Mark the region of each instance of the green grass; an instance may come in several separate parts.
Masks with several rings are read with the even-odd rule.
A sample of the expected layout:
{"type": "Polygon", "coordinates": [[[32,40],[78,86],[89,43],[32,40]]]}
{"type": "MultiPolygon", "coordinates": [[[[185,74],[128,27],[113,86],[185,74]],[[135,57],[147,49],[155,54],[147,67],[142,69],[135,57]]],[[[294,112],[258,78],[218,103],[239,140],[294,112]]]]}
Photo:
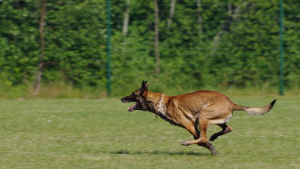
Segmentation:
{"type": "MultiPolygon", "coordinates": [[[[211,156],[209,151],[201,147],[194,145],[187,147],[180,145],[180,141],[192,140],[192,136],[185,130],[171,125],[160,118],[156,119],[153,113],[137,111],[131,113],[126,110],[132,104],[124,104],[118,99],[100,99],[96,100],[82,99],[24,100],[0,100],[0,167],[9,169],[18,168],[22,169],[61,168],[71,169],[78,168],[135,168],[139,169],[146,168],[170,168],[174,169],[191,168],[252,168],[300,168],[300,129],[300,110],[299,106],[300,98],[296,96],[279,97],[272,111],[263,116],[258,117],[236,111],[228,124],[233,128],[233,132],[219,138],[212,142],[218,152],[218,156],[211,156]]],[[[264,106],[273,100],[275,96],[254,96],[250,97],[240,96],[230,97],[235,103],[252,107],[264,106]]],[[[220,130],[217,126],[209,126],[209,136],[220,130]]]]}

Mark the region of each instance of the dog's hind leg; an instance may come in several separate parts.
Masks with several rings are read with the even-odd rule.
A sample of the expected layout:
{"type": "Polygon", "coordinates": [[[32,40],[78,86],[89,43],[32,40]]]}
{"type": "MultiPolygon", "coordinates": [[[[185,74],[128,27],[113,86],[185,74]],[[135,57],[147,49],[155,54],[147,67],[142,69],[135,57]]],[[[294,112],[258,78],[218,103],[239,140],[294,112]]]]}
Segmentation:
{"type": "Polygon", "coordinates": [[[214,147],[211,143],[207,141],[206,143],[199,143],[198,145],[206,148],[211,151],[212,155],[217,155],[216,149],[214,147]]]}
{"type": "Polygon", "coordinates": [[[219,132],[214,134],[210,137],[210,141],[214,141],[216,139],[220,136],[230,132],[232,131],[232,128],[230,127],[225,123],[223,124],[216,124],[222,128],[222,131],[219,132]]]}

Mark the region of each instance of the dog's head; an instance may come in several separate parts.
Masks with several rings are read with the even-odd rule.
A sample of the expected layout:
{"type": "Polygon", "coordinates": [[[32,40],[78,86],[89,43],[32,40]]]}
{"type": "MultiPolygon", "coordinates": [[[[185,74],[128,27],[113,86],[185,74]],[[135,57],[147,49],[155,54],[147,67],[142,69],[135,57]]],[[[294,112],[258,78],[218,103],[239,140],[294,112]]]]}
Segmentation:
{"type": "Polygon", "coordinates": [[[140,110],[145,111],[149,110],[149,105],[147,103],[147,99],[146,99],[148,92],[148,88],[147,81],[143,81],[142,84],[141,88],[137,90],[130,95],[122,98],[121,101],[124,103],[135,102],[135,104],[131,106],[128,110],[130,112],[134,111],[135,110],[140,110]]]}

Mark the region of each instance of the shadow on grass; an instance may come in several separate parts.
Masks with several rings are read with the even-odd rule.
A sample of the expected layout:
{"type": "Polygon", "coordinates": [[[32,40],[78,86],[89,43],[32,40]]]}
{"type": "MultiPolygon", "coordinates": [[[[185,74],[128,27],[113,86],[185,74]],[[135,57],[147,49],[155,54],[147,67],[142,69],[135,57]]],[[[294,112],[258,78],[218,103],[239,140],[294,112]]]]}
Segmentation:
{"type": "Polygon", "coordinates": [[[164,155],[182,155],[199,156],[209,156],[212,154],[206,153],[189,152],[181,152],[183,151],[176,152],[160,151],[154,150],[156,151],[134,151],[122,150],[118,150],[120,151],[110,152],[110,154],[122,154],[141,155],[145,154],[164,155]]]}

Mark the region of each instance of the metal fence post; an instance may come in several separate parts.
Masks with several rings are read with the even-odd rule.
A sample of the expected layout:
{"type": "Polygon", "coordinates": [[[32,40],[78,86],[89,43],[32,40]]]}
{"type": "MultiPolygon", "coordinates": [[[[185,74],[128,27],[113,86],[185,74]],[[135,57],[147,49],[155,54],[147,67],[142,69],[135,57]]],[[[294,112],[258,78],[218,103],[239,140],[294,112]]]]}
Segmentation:
{"type": "Polygon", "coordinates": [[[283,63],[284,59],[283,54],[284,54],[283,47],[283,42],[284,44],[283,39],[283,0],[280,0],[280,35],[279,39],[280,43],[280,91],[280,95],[283,95],[284,93],[284,72],[283,74],[284,70],[283,63]]]}
{"type": "Polygon", "coordinates": [[[111,64],[110,47],[111,29],[111,13],[110,4],[110,0],[107,0],[107,81],[108,79],[107,88],[107,96],[110,96],[111,92],[111,64]]]}

